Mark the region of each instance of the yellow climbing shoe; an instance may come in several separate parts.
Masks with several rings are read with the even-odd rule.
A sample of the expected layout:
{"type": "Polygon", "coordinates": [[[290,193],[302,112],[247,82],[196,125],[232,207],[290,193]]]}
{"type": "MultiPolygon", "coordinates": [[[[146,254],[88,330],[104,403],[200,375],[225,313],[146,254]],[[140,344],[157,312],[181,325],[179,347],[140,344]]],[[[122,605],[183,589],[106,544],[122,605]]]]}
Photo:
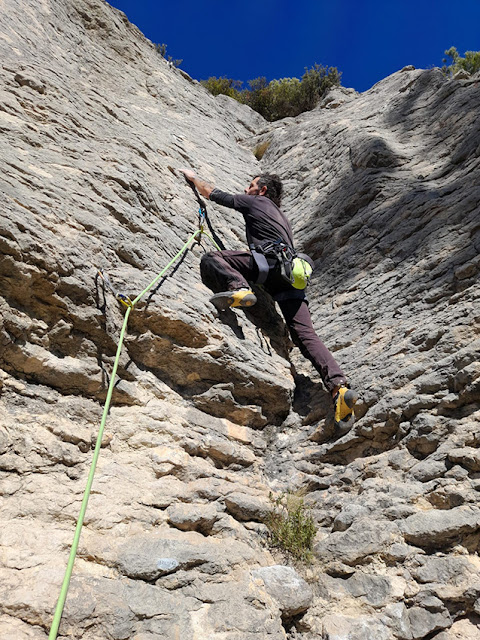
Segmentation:
{"type": "Polygon", "coordinates": [[[354,406],[358,399],[358,395],[355,391],[344,386],[341,386],[333,398],[335,414],[334,418],[336,426],[346,433],[353,425],[355,417],[354,414],[354,406]]]}
{"type": "Polygon", "coordinates": [[[210,302],[220,311],[233,307],[247,308],[252,306],[256,303],[257,299],[255,295],[251,289],[243,288],[243,289],[232,291],[221,292],[214,295],[210,298],[210,302]]]}

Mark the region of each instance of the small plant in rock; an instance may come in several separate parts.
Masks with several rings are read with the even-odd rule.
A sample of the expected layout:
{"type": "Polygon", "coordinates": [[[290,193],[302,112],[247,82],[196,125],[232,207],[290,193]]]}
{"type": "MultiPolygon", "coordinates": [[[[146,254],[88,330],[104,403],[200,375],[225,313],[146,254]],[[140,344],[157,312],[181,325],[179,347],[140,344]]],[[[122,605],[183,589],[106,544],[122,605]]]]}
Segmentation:
{"type": "Polygon", "coordinates": [[[256,147],[254,151],[254,155],[259,162],[263,157],[271,142],[270,140],[266,140],[266,141],[259,143],[256,147]]]}
{"type": "Polygon", "coordinates": [[[173,66],[175,67],[179,67],[179,66],[183,61],[183,59],[175,59],[171,57],[173,56],[168,55],[167,57],[167,45],[164,43],[160,44],[156,44],[154,45],[157,52],[173,66]]]}
{"type": "Polygon", "coordinates": [[[269,538],[270,544],[283,550],[298,560],[307,561],[311,560],[312,556],[313,541],[316,534],[316,528],[309,507],[305,505],[304,499],[300,496],[289,493],[283,494],[276,498],[270,493],[270,500],[272,504],[272,509],[264,522],[269,530],[269,538]]]}

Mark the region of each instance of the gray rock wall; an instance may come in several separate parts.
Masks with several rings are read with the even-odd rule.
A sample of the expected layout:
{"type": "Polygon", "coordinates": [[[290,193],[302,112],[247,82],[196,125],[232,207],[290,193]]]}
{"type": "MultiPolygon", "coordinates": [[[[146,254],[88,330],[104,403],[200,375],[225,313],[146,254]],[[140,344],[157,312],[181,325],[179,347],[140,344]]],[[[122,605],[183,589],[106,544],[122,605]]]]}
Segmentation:
{"type": "MultiPolygon", "coordinates": [[[[185,164],[228,191],[239,191],[258,170],[277,171],[286,181],[285,207],[292,219],[298,244],[314,257],[318,268],[309,294],[315,325],[363,397],[356,428],[339,440],[333,432],[330,401],[312,367],[293,349],[272,303],[263,296],[251,312],[216,315],[198,273],[199,260],[210,244],[194,245],[175,271],[143,299],[131,316],[111,408],[59,637],[153,640],[162,638],[242,640],[273,638],[368,639],[477,638],[480,612],[478,472],[479,374],[478,250],[480,244],[479,79],[446,80],[438,70],[397,72],[362,95],[337,89],[313,112],[272,124],[226,97],[214,98],[182,71],[170,67],[125,16],[99,0],[4,1],[0,18],[0,186],[4,211],[0,219],[0,486],[2,517],[0,532],[0,636],[22,640],[47,638],[80,506],[125,311],[97,275],[97,266],[106,270],[115,288],[133,298],[146,287],[196,230],[198,207],[191,191],[174,171],[185,164]],[[318,525],[312,563],[296,566],[266,545],[265,516],[271,507],[268,495],[302,490],[318,525]],[[271,142],[260,164],[251,152],[265,139],[271,142]]],[[[244,247],[242,216],[209,204],[211,222],[230,248],[244,247]]]]}
{"type": "Polygon", "coordinates": [[[293,352],[298,382],[304,384],[306,374],[314,381],[298,388],[288,429],[277,431],[278,449],[273,448],[266,464],[277,488],[295,485],[311,490],[308,497],[320,526],[315,551],[319,564],[310,577],[322,594],[302,619],[302,628],[321,638],[413,638],[454,638],[455,620],[462,619],[464,637],[478,637],[478,591],[468,596],[470,585],[478,585],[479,511],[478,507],[479,349],[480,154],[479,77],[463,81],[446,80],[438,69],[424,71],[408,68],[382,81],[360,96],[347,91],[309,113],[277,124],[263,162],[268,169],[286,177],[289,197],[284,206],[290,209],[300,243],[316,259],[317,271],[311,289],[313,318],[320,333],[363,396],[359,420],[353,432],[336,440],[319,397],[322,392],[310,368],[293,352]],[[420,579],[418,569],[431,563],[454,563],[459,569],[448,577],[420,579]],[[469,578],[461,579],[460,565],[467,567],[469,578]]]}

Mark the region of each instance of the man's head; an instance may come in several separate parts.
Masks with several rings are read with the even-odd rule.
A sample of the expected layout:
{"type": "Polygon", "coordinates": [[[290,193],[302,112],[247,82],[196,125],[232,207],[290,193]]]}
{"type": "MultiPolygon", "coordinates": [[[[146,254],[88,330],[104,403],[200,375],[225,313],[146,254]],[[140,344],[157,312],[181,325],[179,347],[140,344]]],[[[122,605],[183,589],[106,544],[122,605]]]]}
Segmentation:
{"type": "Polygon", "coordinates": [[[271,200],[278,206],[280,206],[283,189],[282,183],[280,179],[277,175],[265,174],[261,174],[252,179],[250,185],[245,190],[246,195],[262,195],[269,198],[271,200]]]}

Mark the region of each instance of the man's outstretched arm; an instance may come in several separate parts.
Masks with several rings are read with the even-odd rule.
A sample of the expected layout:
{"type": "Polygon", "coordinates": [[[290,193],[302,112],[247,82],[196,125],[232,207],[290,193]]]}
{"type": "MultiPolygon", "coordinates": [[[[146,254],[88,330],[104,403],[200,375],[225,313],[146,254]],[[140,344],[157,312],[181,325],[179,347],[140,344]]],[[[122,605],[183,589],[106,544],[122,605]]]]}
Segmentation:
{"type": "Polygon", "coordinates": [[[209,199],[211,193],[215,188],[214,186],[202,180],[191,170],[182,168],[181,170],[187,180],[193,184],[201,195],[209,199]]]}
{"type": "Polygon", "coordinates": [[[230,208],[234,208],[234,196],[220,190],[214,186],[198,178],[194,172],[188,169],[181,169],[187,180],[193,184],[201,195],[219,204],[230,208]]]}

